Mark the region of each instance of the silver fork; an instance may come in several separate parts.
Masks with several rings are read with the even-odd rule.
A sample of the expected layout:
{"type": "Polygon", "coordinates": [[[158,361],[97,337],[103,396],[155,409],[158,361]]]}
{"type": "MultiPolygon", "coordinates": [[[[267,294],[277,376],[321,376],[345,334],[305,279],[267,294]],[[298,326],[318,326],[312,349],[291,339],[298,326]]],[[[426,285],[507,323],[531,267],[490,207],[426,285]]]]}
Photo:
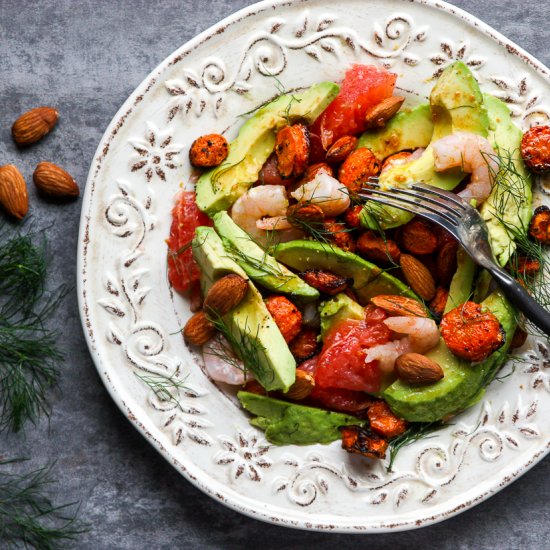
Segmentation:
{"type": "Polygon", "coordinates": [[[512,304],[518,308],[527,318],[546,334],[550,336],[550,313],[537,303],[517,281],[495,263],[489,242],[486,224],[476,209],[456,194],[439,189],[423,183],[415,183],[405,188],[381,189],[376,178],[371,178],[368,183],[371,188],[360,189],[359,197],[404,210],[423,217],[441,226],[454,236],[477,264],[488,270],[512,304]]]}

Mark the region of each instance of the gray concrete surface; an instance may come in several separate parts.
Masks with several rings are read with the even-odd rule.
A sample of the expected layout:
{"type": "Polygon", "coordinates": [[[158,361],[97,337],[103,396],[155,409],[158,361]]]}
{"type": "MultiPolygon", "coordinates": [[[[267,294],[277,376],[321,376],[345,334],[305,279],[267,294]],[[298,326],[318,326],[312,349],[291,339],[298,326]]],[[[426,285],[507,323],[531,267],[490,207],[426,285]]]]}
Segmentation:
{"type": "MultiPolygon", "coordinates": [[[[27,428],[26,435],[0,436],[0,454],[31,456],[34,466],[56,458],[55,472],[60,481],[53,491],[58,501],[77,500],[81,502],[81,517],[91,523],[91,530],[72,546],[80,549],[267,548],[416,548],[542,548],[550,546],[550,508],[547,501],[550,490],[550,459],[546,459],[511,486],[475,508],[441,524],[408,533],[368,536],[324,534],[294,531],[248,519],[216,503],[178,475],[130,425],[109,398],[96,373],[81,332],[75,291],[71,293],[53,321],[62,331],[62,345],[67,354],[59,389],[51,391],[52,419],[27,428]]],[[[245,0],[165,0],[87,0],[0,0],[0,163],[16,162],[28,178],[39,160],[51,160],[67,168],[83,186],[95,148],[105,128],[123,101],[154,66],[187,40],[229,14],[251,3],[245,0]],[[17,114],[38,104],[55,104],[63,115],[57,130],[30,150],[17,151],[10,138],[10,125],[17,114]]],[[[461,0],[454,3],[476,15],[549,65],[550,3],[533,0],[461,0]]],[[[47,231],[54,256],[50,281],[74,284],[77,235],[81,202],[58,206],[45,203],[31,191],[33,224],[47,231]]]]}

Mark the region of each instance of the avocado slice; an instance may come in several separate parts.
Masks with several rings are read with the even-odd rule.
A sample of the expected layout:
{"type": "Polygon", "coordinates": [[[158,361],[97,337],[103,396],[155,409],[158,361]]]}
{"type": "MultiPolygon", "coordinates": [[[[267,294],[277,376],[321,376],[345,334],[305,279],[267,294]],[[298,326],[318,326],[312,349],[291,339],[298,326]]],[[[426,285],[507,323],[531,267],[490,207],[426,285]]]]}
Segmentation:
{"type": "MultiPolygon", "coordinates": [[[[269,391],[276,390],[286,391],[294,383],[296,363],[281,333],[266,307],[260,293],[249,280],[249,290],[243,301],[234,309],[221,319],[229,337],[238,344],[238,348],[233,350],[240,356],[246,368],[250,369],[264,388],[269,391]]],[[[192,242],[193,255],[202,270],[201,283],[205,295],[215,280],[229,273],[236,273],[246,278],[246,273],[227,255],[220,238],[212,227],[198,227],[192,242]]]]}
{"type": "Polygon", "coordinates": [[[326,444],[342,438],[338,427],[349,425],[363,425],[365,421],[352,416],[287,402],[269,397],[243,391],[239,391],[237,395],[244,409],[257,416],[250,421],[251,424],[265,431],[266,439],[270,442],[277,445],[309,445],[317,443],[326,444]]]}
{"type": "Polygon", "coordinates": [[[320,304],[321,336],[323,340],[333,326],[337,325],[341,321],[350,319],[361,320],[365,319],[365,311],[362,306],[343,293],[340,293],[332,298],[320,304]]]}
{"type": "Polygon", "coordinates": [[[514,234],[526,234],[528,229],[532,206],[532,175],[526,168],[520,153],[520,145],[523,133],[511,120],[509,107],[503,102],[492,96],[485,94],[484,99],[488,111],[490,128],[488,139],[497,153],[501,158],[506,172],[500,170],[497,182],[490,195],[480,208],[481,215],[486,222],[493,253],[498,262],[502,267],[506,264],[515,250],[514,234]]]}
{"type": "Polygon", "coordinates": [[[384,128],[376,131],[367,131],[360,136],[356,148],[366,147],[370,149],[379,161],[389,156],[401,151],[428,146],[432,137],[434,126],[431,111],[429,104],[422,104],[411,109],[401,111],[391,118],[384,128]]]}
{"type": "MultiPolygon", "coordinates": [[[[489,121],[479,86],[469,68],[463,62],[455,62],[447,67],[440,76],[430,95],[430,105],[434,124],[432,142],[454,132],[461,131],[471,132],[485,137],[488,135],[489,121]]],[[[415,182],[423,182],[447,190],[453,190],[464,178],[464,173],[457,169],[440,172],[435,172],[433,148],[429,145],[420,158],[404,165],[395,167],[385,172],[380,176],[379,183],[382,188],[406,185],[415,182]]],[[[363,212],[362,223],[373,229],[386,229],[400,226],[412,219],[413,215],[403,210],[367,203],[363,212]]]]}
{"type": "Polygon", "coordinates": [[[474,276],[476,272],[476,265],[464,249],[459,248],[457,252],[457,269],[451,281],[449,292],[444,312],[444,314],[461,304],[471,299],[474,276]]]}
{"type": "Polygon", "coordinates": [[[453,355],[441,339],[439,345],[425,355],[440,364],[445,374],[444,378],[437,382],[428,386],[412,386],[397,380],[382,393],[395,414],[409,421],[416,422],[432,422],[458,412],[477,401],[483,394],[485,386],[493,379],[495,374],[505,361],[516,325],[516,312],[501,292],[497,290],[481,303],[484,308],[493,313],[499,320],[506,334],[504,345],[482,362],[474,365],[453,355]]]}
{"type": "Polygon", "coordinates": [[[281,264],[254,242],[252,238],[231,219],[227,212],[223,211],[213,215],[214,226],[221,238],[226,251],[253,281],[270,290],[287,294],[305,301],[311,301],[319,298],[319,292],[281,264]]]}
{"type": "Polygon", "coordinates": [[[296,240],[277,245],[273,252],[276,259],[282,263],[296,270],[319,269],[326,270],[338,275],[353,278],[353,288],[362,303],[367,303],[371,297],[381,294],[397,294],[419,299],[409,287],[396,278],[375,265],[353,253],[344,251],[337,247],[330,244],[307,240],[296,240]]]}
{"type": "Polygon", "coordinates": [[[338,93],[339,86],[331,82],[322,82],[301,93],[283,95],[256,111],[254,115],[244,123],[240,129],[237,137],[230,145],[229,155],[223,164],[204,173],[199,179],[196,186],[196,201],[199,209],[210,215],[228,209],[257,179],[262,166],[274,149],[277,131],[284,126],[302,120],[307,124],[311,124],[325,109],[338,93]]]}

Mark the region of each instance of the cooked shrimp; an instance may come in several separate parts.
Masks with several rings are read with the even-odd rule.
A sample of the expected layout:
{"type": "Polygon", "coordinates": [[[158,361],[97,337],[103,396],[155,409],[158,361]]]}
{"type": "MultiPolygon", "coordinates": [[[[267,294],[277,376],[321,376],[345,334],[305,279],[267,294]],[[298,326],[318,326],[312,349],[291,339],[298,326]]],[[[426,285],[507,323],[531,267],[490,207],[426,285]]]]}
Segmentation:
{"type": "Polygon", "coordinates": [[[386,372],[390,372],[393,370],[395,361],[400,355],[411,352],[418,353],[425,353],[437,345],[439,341],[440,335],[435,321],[427,318],[404,316],[390,317],[383,321],[390,330],[397,333],[406,335],[404,338],[397,339],[385,344],[374,346],[367,351],[365,362],[370,362],[378,359],[380,369],[386,372]]]}
{"type": "Polygon", "coordinates": [[[350,204],[350,199],[349,194],[345,186],[336,179],[329,175],[324,171],[320,171],[315,176],[313,180],[297,188],[291,195],[300,203],[308,202],[319,206],[323,211],[326,216],[333,217],[337,216],[347,210],[350,204]]]}
{"type": "Polygon", "coordinates": [[[241,385],[255,377],[249,372],[245,371],[244,366],[240,360],[235,356],[228,341],[219,333],[215,338],[211,339],[203,348],[203,354],[205,367],[208,374],[213,380],[233,385],[241,385]]]}
{"type": "Polygon", "coordinates": [[[288,201],[285,187],[281,185],[263,185],[250,189],[237,200],[232,207],[231,214],[233,221],[253,237],[261,242],[266,236],[266,230],[277,230],[282,234],[284,230],[291,230],[283,237],[290,238],[299,238],[296,232],[288,222],[285,216],[288,205],[288,201]]]}
{"type": "Polygon", "coordinates": [[[491,192],[494,177],[500,167],[496,159],[496,153],[488,140],[478,135],[467,132],[458,132],[439,139],[433,143],[433,148],[436,171],[442,171],[455,167],[459,167],[465,172],[471,174],[471,181],[458,195],[467,200],[476,199],[478,205],[486,199],[491,192]]]}

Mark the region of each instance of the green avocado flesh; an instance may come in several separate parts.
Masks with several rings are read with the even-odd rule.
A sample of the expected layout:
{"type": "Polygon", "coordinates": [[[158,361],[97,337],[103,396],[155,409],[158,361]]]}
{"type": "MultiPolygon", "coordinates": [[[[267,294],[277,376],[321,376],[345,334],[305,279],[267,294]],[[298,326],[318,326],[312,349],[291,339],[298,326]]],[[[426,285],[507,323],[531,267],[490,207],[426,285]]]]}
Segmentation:
{"type": "Polygon", "coordinates": [[[273,253],[276,259],[282,263],[294,269],[302,271],[310,269],[318,269],[327,270],[338,275],[353,278],[353,288],[361,302],[366,304],[372,297],[381,294],[397,294],[417,298],[409,287],[377,266],[350,252],[346,252],[339,248],[328,244],[305,240],[296,240],[277,245],[273,253]]]}
{"type": "Polygon", "coordinates": [[[365,311],[362,306],[343,293],[340,293],[332,298],[322,303],[320,307],[321,335],[323,341],[332,327],[338,324],[342,321],[351,319],[356,320],[363,320],[365,317],[365,311]]]}
{"type": "Polygon", "coordinates": [[[356,148],[366,147],[371,150],[378,160],[382,160],[391,155],[401,151],[416,149],[420,147],[427,147],[432,137],[434,126],[429,104],[423,104],[409,110],[403,110],[392,117],[385,127],[376,131],[367,131],[360,136],[356,148]]]}
{"type": "MultiPolygon", "coordinates": [[[[221,318],[223,323],[232,338],[238,345],[233,347],[235,351],[265,389],[270,391],[275,390],[287,391],[295,380],[296,363],[281,333],[267,309],[260,293],[249,280],[249,290],[243,301],[234,309],[221,318]]],[[[194,257],[201,269],[201,284],[205,295],[214,282],[223,276],[233,272],[246,278],[246,274],[226,253],[221,240],[212,227],[197,227],[192,244],[194,257]]]]}
{"type": "Polygon", "coordinates": [[[509,108],[505,103],[494,97],[485,94],[484,99],[489,115],[489,140],[502,161],[501,167],[508,168],[507,172],[501,171],[491,194],[481,207],[480,212],[487,225],[493,254],[501,266],[505,266],[515,249],[514,234],[526,234],[531,216],[532,202],[532,176],[525,166],[520,153],[520,145],[523,134],[521,130],[511,121],[509,108]]]}
{"type": "MultiPolygon", "coordinates": [[[[463,62],[455,62],[444,70],[434,87],[430,96],[430,105],[434,124],[432,142],[454,132],[462,131],[474,133],[486,137],[488,133],[489,121],[479,86],[468,67],[463,62]]],[[[382,188],[404,186],[414,182],[423,182],[447,190],[452,190],[461,182],[465,175],[462,171],[455,169],[439,172],[435,172],[433,149],[429,145],[420,158],[404,165],[395,167],[385,172],[380,176],[379,183],[382,188]]],[[[362,218],[363,224],[373,229],[386,229],[400,226],[412,219],[413,215],[403,210],[366,203],[362,218]]]]}
{"type": "Polygon", "coordinates": [[[288,294],[293,297],[308,301],[319,299],[319,292],[281,264],[254,242],[251,237],[234,222],[226,211],[217,213],[213,216],[214,226],[221,238],[226,251],[254,282],[272,291],[288,294]]]}
{"type": "Polygon", "coordinates": [[[441,338],[439,345],[425,355],[439,364],[444,369],[444,378],[437,382],[428,386],[413,386],[397,380],[382,393],[395,414],[411,422],[431,422],[459,412],[480,398],[483,394],[486,384],[491,381],[495,374],[505,361],[506,357],[516,325],[516,312],[500,292],[495,292],[482,302],[482,307],[491,312],[498,318],[506,335],[504,345],[482,362],[475,364],[459,359],[450,352],[441,338]]]}
{"type": "Polygon", "coordinates": [[[237,138],[231,143],[228,157],[221,165],[206,172],[199,179],[196,186],[196,201],[199,209],[210,215],[227,209],[257,181],[261,168],[274,149],[277,131],[284,126],[301,120],[309,126],[338,94],[339,86],[331,82],[322,82],[301,93],[281,95],[272,102],[262,107],[240,128],[237,138]]]}
{"type": "Polygon", "coordinates": [[[291,403],[252,393],[241,391],[237,395],[244,409],[257,416],[249,422],[255,426],[265,431],[266,439],[271,443],[278,445],[296,445],[327,444],[342,438],[337,427],[349,425],[363,425],[364,421],[348,415],[291,403]]]}

